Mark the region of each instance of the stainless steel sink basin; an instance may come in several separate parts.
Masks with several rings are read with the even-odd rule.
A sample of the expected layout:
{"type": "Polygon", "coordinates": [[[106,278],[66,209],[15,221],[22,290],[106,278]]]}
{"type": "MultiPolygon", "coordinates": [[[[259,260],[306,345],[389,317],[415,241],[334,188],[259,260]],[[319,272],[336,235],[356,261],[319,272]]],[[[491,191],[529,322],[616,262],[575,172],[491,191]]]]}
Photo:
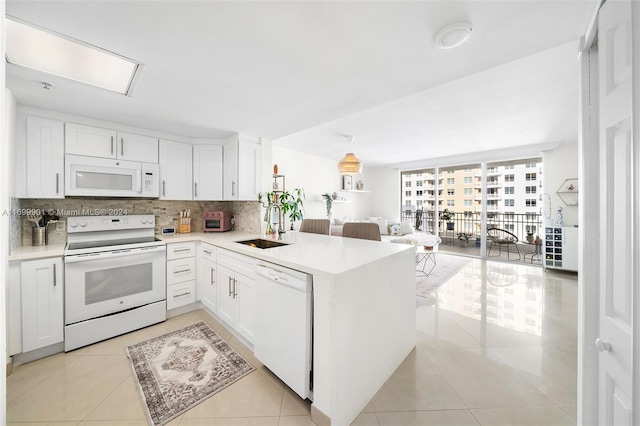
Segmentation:
{"type": "Polygon", "coordinates": [[[283,246],[288,245],[288,244],[272,240],[262,239],[250,239],[252,240],[239,241],[236,243],[242,244],[253,247],[264,249],[283,246]]]}

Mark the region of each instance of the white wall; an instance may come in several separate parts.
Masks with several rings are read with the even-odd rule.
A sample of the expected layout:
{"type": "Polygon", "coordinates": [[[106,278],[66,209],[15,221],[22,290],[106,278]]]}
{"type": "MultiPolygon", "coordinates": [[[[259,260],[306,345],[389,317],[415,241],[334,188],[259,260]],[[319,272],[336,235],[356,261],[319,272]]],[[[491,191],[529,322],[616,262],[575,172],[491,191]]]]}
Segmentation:
{"type": "MultiPolygon", "coordinates": [[[[341,192],[342,182],[342,176],[338,174],[337,164],[340,159],[329,159],[312,155],[289,149],[273,146],[272,157],[272,164],[268,165],[268,170],[263,175],[263,188],[266,192],[271,190],[273,167],[274,163],[278,165],[278,173],[285,175],[286,190],[290,191],[295,188],[303,188],[307,197],[304,204],[305,212],[305,218],[326,218],[326,206],[321,194],[337,192],[339,196],[343,196],[350,203],[333,203],[332,218],[352,217],[358,219],[363,218],[369,215],[370,193],[341,192]]],[[[366,190],[376,191],[369,182],[369,174],[365,164],[365,169],[362,174],[353,176],[354,186],[357,181],[362,180],[366,190]]]]}
{"type": "MultiPolygon", "coordinates": [[[[10,169],[12,162],[12,155],[10,135],[6,130],[2,130],[0,137],[0,211],[4,212],[10,208],[10,190],[11,186],[10,169]]],[[[5,236],[0,244],[0,290],[7,288],[9,241],[9,215],[0,214],[0,235],[5,236]]],[[[15,102],[9,92],[5,88],[5,67],[3,63],[0,73],[0,129],[7,129],[7,106],[5,102],[9,104],[10,115],[15,115],[15,102]]],[[[7,358],[6,329],[6,303],[5,290],[0,292],[0,342],[0,366],[5,366],[7,358]]],[[[0,424],[6,424],[6,376],[3,371],[0,375],[0,424]]],[[[0,18],[0,55],[5,58],[5,20],[0,18]]],[[[5,17],[5,2],[0,0],[0,16],[5,17]]]]}
{"type": "Polygon", "coordinates": [[[571,226],[578,225],[578,206],[568,206],[557,196],[556,192],[566,179],[574,178],[578,178],[578,144],[576,140],[573,142],[566,142],[561,144],[553,150],[543,152],[542,156],[543,160],[543,188],[542,217],[546,224],[554,224],[558,207],[563,207],[564,226],[571,226]]]}
{"type": "Polygon", "coordinates": [[[370,198],[369,215],[382,217],[389,220],[399,221],[401,210],[401,187],[400,170],[388,167],[375,167],[367,170],[369,186],[372,191],[370,198]]]}

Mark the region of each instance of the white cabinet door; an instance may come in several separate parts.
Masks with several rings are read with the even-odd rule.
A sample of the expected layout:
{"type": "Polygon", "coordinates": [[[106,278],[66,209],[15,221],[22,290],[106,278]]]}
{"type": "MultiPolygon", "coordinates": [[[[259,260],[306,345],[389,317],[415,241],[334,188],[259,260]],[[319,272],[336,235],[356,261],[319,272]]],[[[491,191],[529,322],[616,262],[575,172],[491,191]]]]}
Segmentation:
{"type": "Polygon", "coordinates": [[[167,200],[192,200],[192,145],[164,140],[160,140],[159,164],[160,166],[160,199],[167,200]]]}
{"type": "Polygon", "coordinates": [[[239,142],[238,159],[238,200],[244,200],[255,201],[261,188],[261,148],[260,144],[249,142],[241,141],[239,142]]]}
{"type": "Polygon", "coordinates": [[[21,262],[22,324],[22,352],[27,352],[64,341],[63,340],[64,321],[63,316],[63,285],[62,262],[61,258],[55,258],[32,261],[21,262]]]}
{"type": "Polygon", "coordinates": [[[132,134],[121,132],[117,132],[117,158],[120,159],[130,161],[135,161],[158,164],[158,139],[152,137],[132,134]]]}
{"type": "Polygon", "coordinates": [[[201,259],[199,267],[198,288],[200,300],[203,305],[212,312],[217,314],[217,305],[216,301],[217,297],[216,282],[216,263],[206,259],[201,259]]]}
{"type": "Polygon", "coordinates": [[[223,145],[194,145],[193,152],[194,200],[223,200],[223,145]]]}
{"type": "Polygon", "coordinates": [[[223,178],[224,191],[223,196],[225,200],[238,200],[238,140],[224,145],[223,149],[224,157],[224,180],[223,178]]]}
{"type": "Polygon", "coordinates": [[[254,335],[255,289],[255,284],[256,280],[245,276],[241,274],[235,274],[236,309],[236,330],[246,339],[250,342],[253,342],[254,335]]]}
{"type": "Polygon", "coordinates": [[[234,272],[225,267],[218,265],[217,270],[217,315],[230,326],[235,326],[235,298],[233,290],[233,284],[234,272]]]}
{"type": "Polygon", "coordinates": [[[89,126],[73,123],[66,123],[65,128],[65,153],[70,154],[90,156],[106,158],[116,158],[116,141],[117,133],[113,130],[89,126]]]}
{"type": "Polygon", "coordinates": [[[32,116],[27,116],[26,121],[27,126],[26,133],[26,197],[31,198],[64,198],[64,122],[32,116]]]}

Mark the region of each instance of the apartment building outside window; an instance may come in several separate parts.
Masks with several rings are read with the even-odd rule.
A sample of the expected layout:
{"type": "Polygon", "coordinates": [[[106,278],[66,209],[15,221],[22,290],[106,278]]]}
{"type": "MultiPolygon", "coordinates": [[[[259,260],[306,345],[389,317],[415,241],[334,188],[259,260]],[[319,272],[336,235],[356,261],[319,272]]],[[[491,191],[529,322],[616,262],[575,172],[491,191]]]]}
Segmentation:
{"type": "Polygon", "coordinates": [[[405,191],[405,196],[410,197],[412,196],[412,191],[405,191]]]}
{"type": "Polygon", "coordinates": [[[464,177],[464,183],[467,184],[472,184],[472,177],[464,177]]]}
{"type": "Polygon", "coordinates": [[[504,202],[505,207],[511,207],[515,206],[515,200],[513,199],[505,199],[504,202]]]}
{"type": "Polygon", "coordinates": [[[423,191],[421,190],[417,190],[416,192],[416,196],[423,196],[423,191]]]}
{"type": "Polygon", "coordinates": [[[473,195],[472,193],[473,189],[471,188],[464,188],[464,194],[465,196],[469,196],[473,195]]]}
{"type": "Polygon", "coordinates": [[[507,195],[511,195],[515,193],[515,188],[513,187],[505,187],[504,190],[504,194],[507,195]]]}
{"type": "Polygon", "coordinates": [[[535,194],[536,192],[536,186],[526,186],[525,188],[525,192],[528,194],[535,194]]]}
{"type": "Polygon", "coordinates": [[[455,189],[447,189],[447,195],[450,196],[454,196],[455,194],[455,189]]]}
{"type": "Polygon", "coordinates": [[[472,207],[472,200],[464,200],[464,207],[472,207]]]}
{"type": "Polygon", "coordinates": [[[455,205],[455,200],[447,200],[447,207],[454,207],[455,205]]]}
{"type": "Polygon", "coordinates": [[[405,183],[405,187],[412,187],[412,182],[410,181],[406,181],[405,183]]]}
{"type": "Polygon", "coordinates": [[[526,207],[536,207],[537,204],[536,199],[527,199],[525,202],[526,207]]]}
{"type": "Polygon", "coordinates": [[[526,173],[525,178],[526,181],[533,181],[537,180],[537,174],[535,173],[526,173]]]}
{"type": "Polygon", "coordinates": [[[416,180],[416,186],[420,187],[423,186],[423,182],[422,180],[418,180],[417,182],[416,180]]]}
{"type": "Polygon", "coordinates": [[[513,174],[508,174],[504,175],[504,181],[507,182],[514,182],[515,180],[515,175],[513,174]]]}
{"type": "Polygon", "coordinates": [[[448,185],[452,185],[455,184],[455,178],[447,178],[447,183],[448,185]]]}

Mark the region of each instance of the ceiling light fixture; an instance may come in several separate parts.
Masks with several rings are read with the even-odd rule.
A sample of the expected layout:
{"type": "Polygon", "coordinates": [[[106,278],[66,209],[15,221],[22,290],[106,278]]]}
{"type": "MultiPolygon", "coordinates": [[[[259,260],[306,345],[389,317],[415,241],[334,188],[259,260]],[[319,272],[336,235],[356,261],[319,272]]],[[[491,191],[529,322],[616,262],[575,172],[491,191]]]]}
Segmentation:
{"type": "Polygon", "coordinates": [[[445,27],[438,32],[434,38],[435,46],[441,49],[449,49],[457,47],[461,45],[470,37],[472,30],[472,25],[468,22],[456,22],[445,27]]]}
{"type": "MultiPolygon", "coordinates": [[[[338,164],[338,170],[339,174],[344,174],[348,175],[355,174],[359,174],[362,172],[363,166],[360,160],[352,153],[347,153],[344,158],[341,159],[338,164]]],[[[351,145],[355,138],[354,136],[347,136],[348,141],[351,145]]]]}
{"type": "Polygon", "coordinates": [[[50,31],[12,17],[6,17],[6,61],[12,64],[77,81],[131,96],[135,84],[144,65],[124,57],[77,40],[50,31]]]}

